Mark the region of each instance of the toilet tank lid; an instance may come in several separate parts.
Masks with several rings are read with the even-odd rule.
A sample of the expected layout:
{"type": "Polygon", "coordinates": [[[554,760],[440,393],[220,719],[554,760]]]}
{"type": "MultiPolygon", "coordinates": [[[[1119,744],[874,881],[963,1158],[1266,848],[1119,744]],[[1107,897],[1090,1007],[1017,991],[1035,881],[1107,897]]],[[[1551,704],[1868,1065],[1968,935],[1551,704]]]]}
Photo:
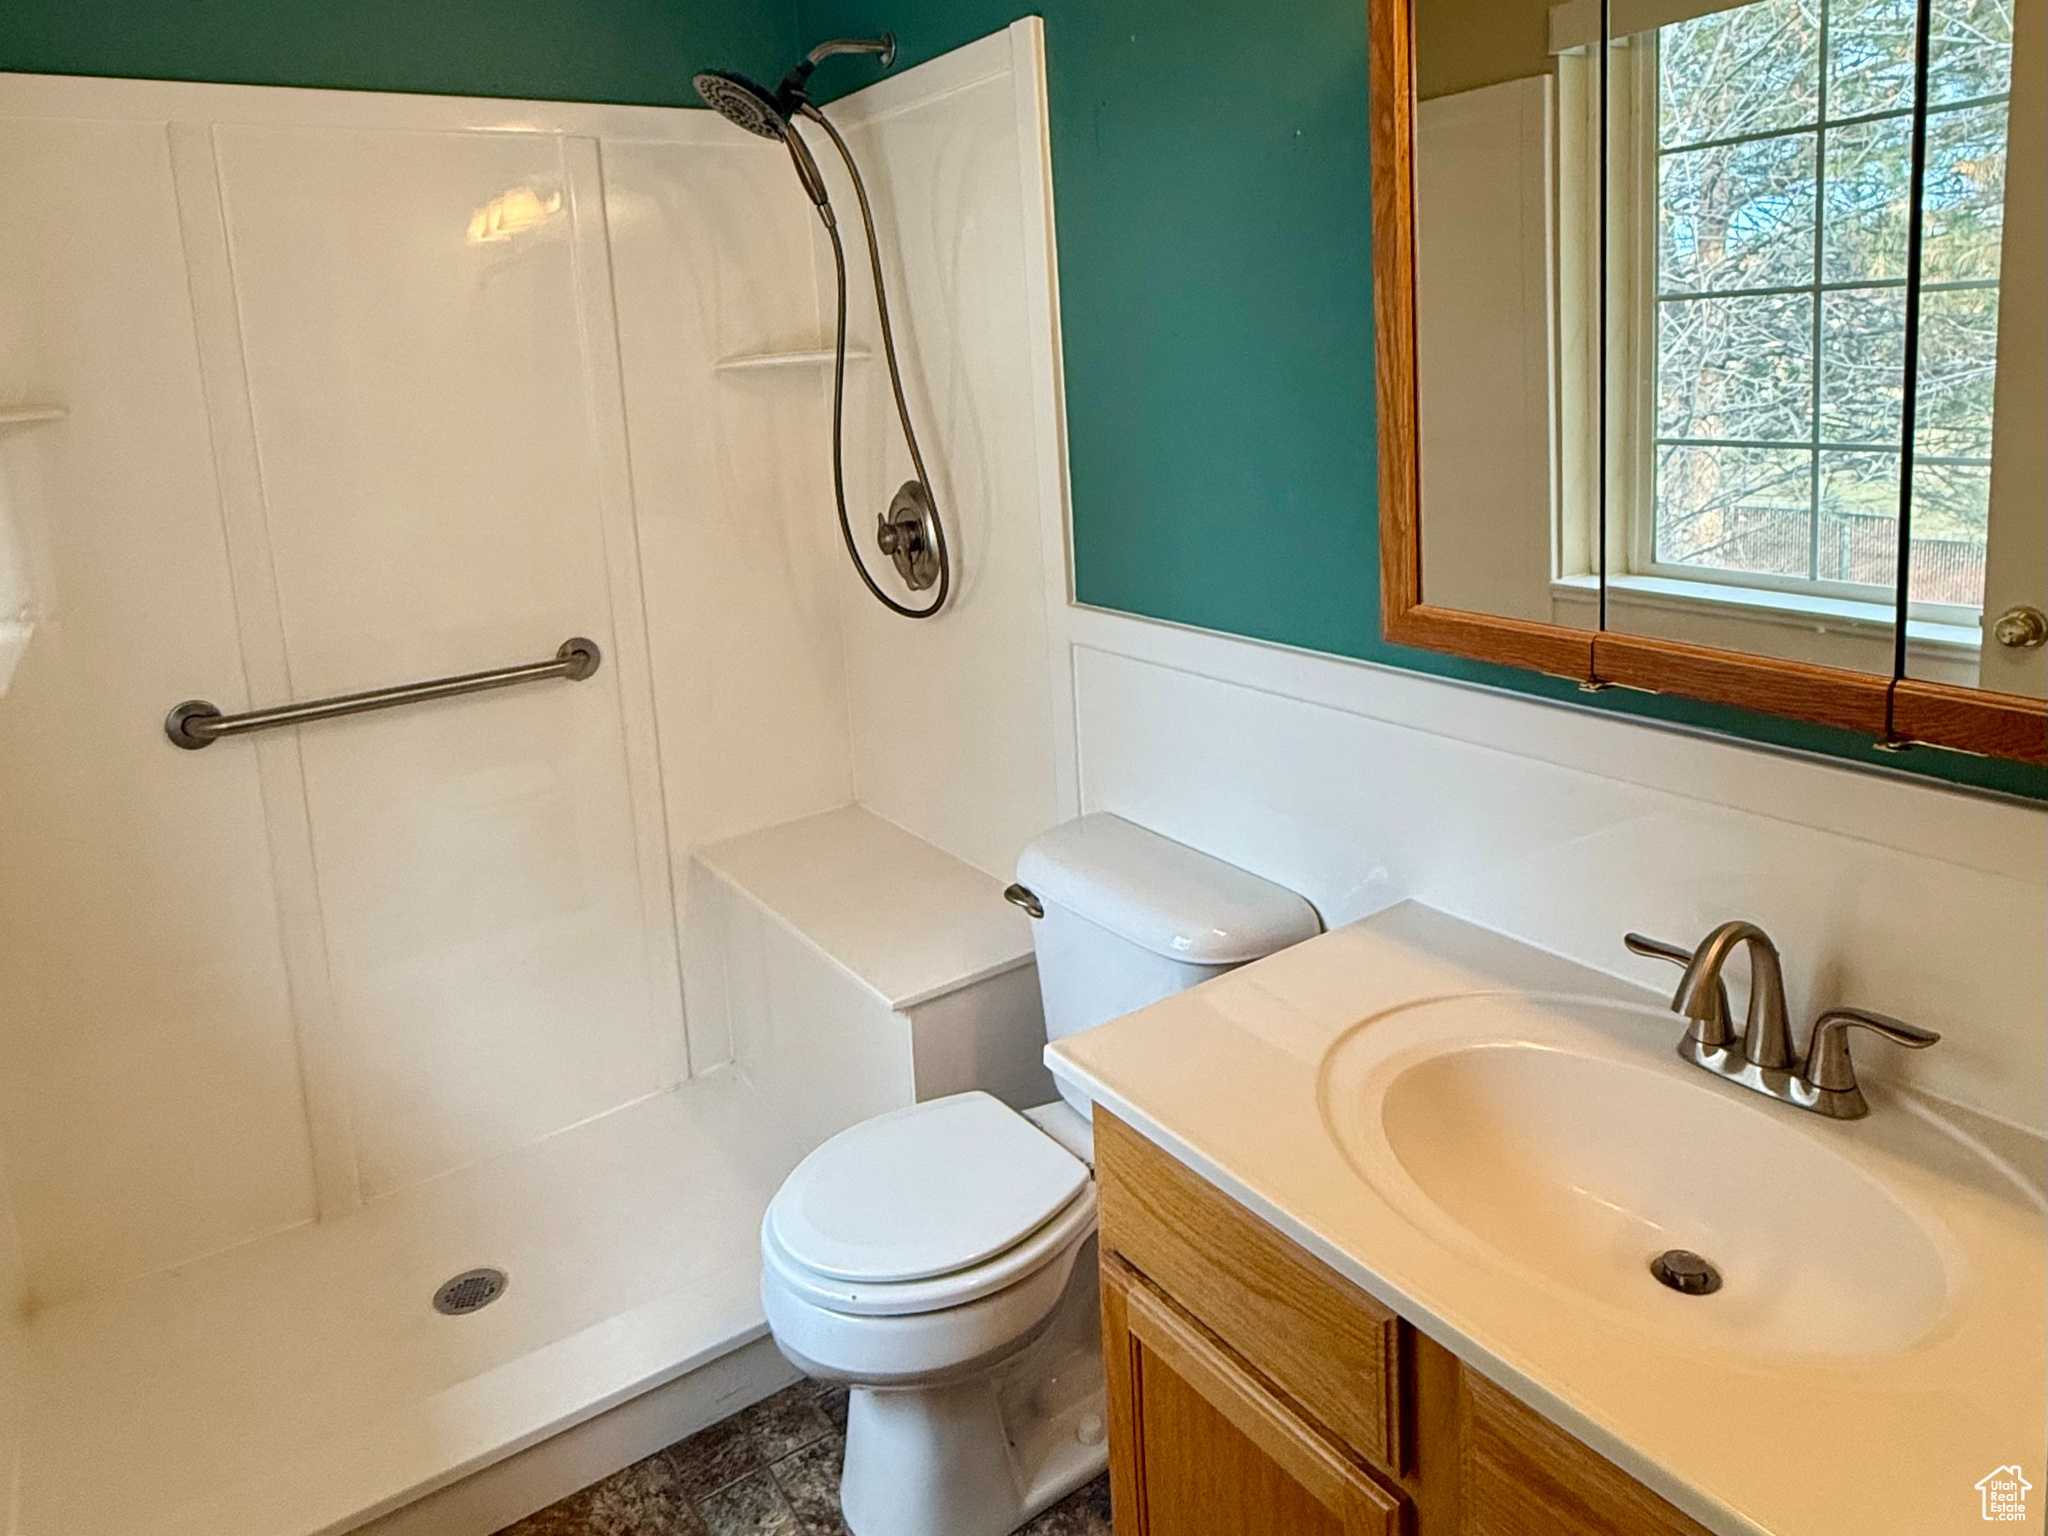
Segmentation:
{"type": "Polygon", "coordinates": [[[1258,958],[1318,934],[1322,925],[1313,907],[1301,895],[1109,813],[1092,813],[1053,828],[1026,846],[1018,862],[1018,879],[1044,903],[1056,904],[1141,947],[1193,965],[1232,965],[1258,958]]]}

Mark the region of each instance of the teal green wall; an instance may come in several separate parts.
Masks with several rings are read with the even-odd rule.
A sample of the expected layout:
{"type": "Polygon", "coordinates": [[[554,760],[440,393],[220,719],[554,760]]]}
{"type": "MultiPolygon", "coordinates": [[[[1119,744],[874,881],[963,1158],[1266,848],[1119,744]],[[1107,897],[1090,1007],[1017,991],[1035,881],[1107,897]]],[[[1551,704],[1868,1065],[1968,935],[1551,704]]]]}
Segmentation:
{"type": "MultiPolygon", "coordinates": [[[[2048,773],[1921,748],[1889,756],[1850,734],[1622,690],[1584,696],[1571,684],[1387,645],[1378,634],[1365,0],[1045,0],[1078,592],[1090,604],[1681,723],[2048,799],[2048,773]]],[[[892,28],[912,64],[998,30],[1023,12],[1014,0],[61,0],[0,0],[0,69],[690,105],[689,75],[710,65],[776,78],[804,40],[892,28]]],[[[833,60],[819,84],[848,90],[875,78],[869,63],[833,60]]]]}
{"type": "MultiPolygon", "coordinates": [[[[1923,748],[1885,754],[1851,733],[1619,689],[1588,696],[1572,684],[1389,645],[1380,638],[1370,275],[1368,74],[1365,0],[1044,0],[1078,594],[1084,603],[1433,673],[2048,799],[2048,772],[1923,748]]],[[[893,29],[910,65],[998,30],[1024,12],[1014,0],[796,0],[803,39],[893,29]]],[[[851,89],[876,77],[871,64],[836,62],[824,84],[851,89]]]]}
{"type": "MultiPolygon", "coordinates": [[[[1378,655],[1365,0],[1046,0],[1050,90],[1079,597],[1092,604],[1349,655],[1378,655]]],[[[798,0],[805,37],[892,28],[912,63],[1002,28],[1020,12],[1017,0],[798,0]]],[[[850,62],[829,78],[836,84],[865,84],[874,68],[850,62]]]]}
{"type": "Polygon", "coordinates": [[[699,68],[726,67],[779,77],[797,51],[793,0],[158,0],[0,0],[0,70],[696,106],[689,79],[699,68]]]}

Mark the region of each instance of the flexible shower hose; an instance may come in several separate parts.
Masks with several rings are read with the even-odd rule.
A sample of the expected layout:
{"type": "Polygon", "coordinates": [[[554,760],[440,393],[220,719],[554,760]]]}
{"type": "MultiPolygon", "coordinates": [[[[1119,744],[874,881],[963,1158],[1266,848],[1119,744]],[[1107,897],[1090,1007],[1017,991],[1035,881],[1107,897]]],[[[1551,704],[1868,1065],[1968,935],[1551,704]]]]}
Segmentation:
{"type": "Polygon", "coordinates": [[[948,600],[951,582],[950,559],[944,530],[908,410],[893,337],[874,219],[864,183],[851,151],[834,125],[815,107],[805,102],[798,110],[802,116],[822,127],[833,143],[850,176],[860,208],[875,286],[880,331],[896,409],[916,476],[932,506],[931,521],[939,570],[936,594],[927,607],[909,607],[886,594],[870,574],[858,550],[847,507],[843,461],[843,416],[848,307],[847,263],[841,236],[827,204],[817,205],[833,250],[836,278],[837,320],[834,363],[832,440],[834,489],[839,523],[849,558],[871,594],[891,611],[911,619],[934,617],[948,600]]]}

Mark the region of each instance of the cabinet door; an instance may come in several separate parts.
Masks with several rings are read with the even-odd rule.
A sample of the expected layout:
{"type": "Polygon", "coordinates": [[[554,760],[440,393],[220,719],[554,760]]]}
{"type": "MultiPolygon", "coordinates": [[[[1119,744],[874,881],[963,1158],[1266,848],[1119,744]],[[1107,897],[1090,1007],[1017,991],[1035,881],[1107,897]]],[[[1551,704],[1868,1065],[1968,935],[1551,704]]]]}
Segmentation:
{"type": "Polygon", "coordinates": [[[1401,1401],[1405,1342],[1397,1316],[1149,1140],[1097,1106],[1094,1123],[1102,1245],[1194,1317],[1232,1353],[1348,1450],[1390,1479],[1411,1469],[1401,1401]]]}
{"type": "Polygon", "coordinates": [[[1628,1474],[1476,1372],[1463,1373],[1463,1536],[1712,1536],[1703,1527],[1628,1474]]]}
{"type": "Polygon", "coordinates": [[[1110,1398],[1112,1482],[1119,1536],[1396,1536],[1401,1527],[1402,1499],[1381,1486],[1238,1358],[1139,1278],[1111,1259],[1103,1273],[1104,1337],[1110,1398]]]}

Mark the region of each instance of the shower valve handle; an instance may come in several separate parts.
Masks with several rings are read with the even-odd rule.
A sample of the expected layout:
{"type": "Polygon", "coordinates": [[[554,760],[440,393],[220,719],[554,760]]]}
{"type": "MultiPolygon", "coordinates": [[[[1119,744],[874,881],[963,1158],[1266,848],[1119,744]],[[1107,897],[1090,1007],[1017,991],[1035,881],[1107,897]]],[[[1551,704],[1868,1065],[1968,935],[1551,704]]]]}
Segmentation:
{"type": "Polygon", "coordinates": [[[877,547],[892,561],[899,575],[913,592],[927,589],[939,578],[939,550],[942,536],[937,527],[937,514],[928,492],[918,480],[906,481],[899,489],[888,511],[877,515],[877,547]]]}

